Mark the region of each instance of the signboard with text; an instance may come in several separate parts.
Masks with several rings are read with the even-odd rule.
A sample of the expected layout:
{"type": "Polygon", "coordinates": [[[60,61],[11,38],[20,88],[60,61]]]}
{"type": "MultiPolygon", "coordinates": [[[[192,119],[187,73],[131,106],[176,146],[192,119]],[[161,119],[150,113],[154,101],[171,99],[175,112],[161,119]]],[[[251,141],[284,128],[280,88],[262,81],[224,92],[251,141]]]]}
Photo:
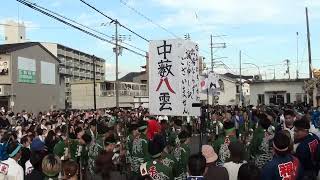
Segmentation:
{"type": "Polygon", "coordinates": [[[30,83],[35,84],[36,82],[36,62],[34,59],[30,59],[22,57],[18,57],[18,82],[23,83],[30,83]]]}
{"type": "Polygon", "coordinates": [[[200,107],[192,107],[192,104],[196,103],[200,103],[199,88],[199,66],[198,45],[190,41],[179,39],[167,40],[151,41],[149,48],[149,104],[150,114],[157,115],[189,116],[200,116],[200,107]]]}

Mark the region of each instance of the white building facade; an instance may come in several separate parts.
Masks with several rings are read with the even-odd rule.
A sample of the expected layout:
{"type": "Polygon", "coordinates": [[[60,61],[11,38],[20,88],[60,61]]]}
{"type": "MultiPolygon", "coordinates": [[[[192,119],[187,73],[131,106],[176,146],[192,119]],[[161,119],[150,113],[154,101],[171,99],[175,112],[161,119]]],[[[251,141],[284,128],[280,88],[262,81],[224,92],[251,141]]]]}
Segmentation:
{"type": "Polygon", "coordinates": [[[261,104],[270,105],[277,105],[289,103],[307,103],[307,95],[304,90],[304,81],[307,79],[298,79],[292,80],[286,79],[284,80],[269,80],[253,81],[250,85],[250,104],[255,105],[261,104]]]}

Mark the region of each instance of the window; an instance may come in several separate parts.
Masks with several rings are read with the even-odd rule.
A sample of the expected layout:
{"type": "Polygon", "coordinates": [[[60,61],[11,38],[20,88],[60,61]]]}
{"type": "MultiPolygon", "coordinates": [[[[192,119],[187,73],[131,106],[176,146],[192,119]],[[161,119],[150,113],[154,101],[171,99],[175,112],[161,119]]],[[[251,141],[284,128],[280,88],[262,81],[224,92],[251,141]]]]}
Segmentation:
{"type": "Polygon", "coordinates": [[[5,36],[5,40],[8,40],[8,38],[9,37],[5,36]]]}
{"type": "Polygon", "coordinates": [[[284,96],[282,95],[272,94],[274,95],[270,95],[269,98],[269,102],[270,104],[279,105],[283,105],[284,103],[284,96]]]}
{"type": "Polygon", "coordinates": [[[287,103],[291,103],[290,93],[287,93],[286,95],[287,103]]]}
{"type": "Polygon", "coordinates": [[[240,86],[238,85],[236,85],[236,93],[240,93],[240,86]]]}
{"type": "Polygon", "coordinates": [[[296,94],[296,101],[297,103],[301,103],[302,101],[302,95],[300,94],[296,94]]]}
{"type": "Polygon", "coordinates": [[[270,95],[269,98],[269,104],[274,104],[275,106],[276,102],[276,95],[270,95]]]}
{"type": "Polygon", "coordinates": [[[20,39],[22,39],[22,36],[20,36],[20,39]]]}
{"type": "Polygon", "coordinates": [[[265,99],[264,94],[258,94],[258,104],[265,104],[265,99]]]}

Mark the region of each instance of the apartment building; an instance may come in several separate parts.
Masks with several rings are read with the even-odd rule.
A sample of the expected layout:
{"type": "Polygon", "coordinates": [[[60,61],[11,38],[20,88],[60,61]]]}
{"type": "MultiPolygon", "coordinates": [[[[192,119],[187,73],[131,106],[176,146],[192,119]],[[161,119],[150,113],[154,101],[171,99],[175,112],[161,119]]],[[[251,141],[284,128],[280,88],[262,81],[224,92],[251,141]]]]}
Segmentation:
{"type": "Polygon", "coordinates": [[[97,57],[93,60],[93,56],[89,54],[83,52],[63,45],[55,43],[50,43],[44,42],[40,43],[45,47],[61,61],[59,68],[59,72],[65,75],[66,99],[66,105],[68,108],[72,108],[71,93],[71,82],[81,81],[86,80],[90,81],[94,79],[94,66],[93,61],[95,62],[96,70],[96,74],[95,78],[98,80],[105,81],[105,60],[101,58],[97,57]]]}

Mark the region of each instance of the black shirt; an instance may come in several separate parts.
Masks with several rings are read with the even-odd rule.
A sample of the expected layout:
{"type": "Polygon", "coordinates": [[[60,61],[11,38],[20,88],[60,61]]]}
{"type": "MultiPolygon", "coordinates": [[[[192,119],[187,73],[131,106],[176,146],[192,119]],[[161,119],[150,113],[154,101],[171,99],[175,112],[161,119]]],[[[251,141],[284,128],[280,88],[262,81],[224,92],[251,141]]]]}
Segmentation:
{"type": "Polygon", "coordinates": [[[40,171],[34,169],[31,173],[25,176],[25,180],[44,180],[45,177],[43,173],[40,171]]]}
{"type": "Polygon", "coordinates": [[[24,147],[22,147],[21,152],[22,152],[21,157],[20,161],[19,159],[19,164],[21,165],[25,172],[25,164],[30,158],[30,153],[31,153],[29,149],[24,147]]]}

